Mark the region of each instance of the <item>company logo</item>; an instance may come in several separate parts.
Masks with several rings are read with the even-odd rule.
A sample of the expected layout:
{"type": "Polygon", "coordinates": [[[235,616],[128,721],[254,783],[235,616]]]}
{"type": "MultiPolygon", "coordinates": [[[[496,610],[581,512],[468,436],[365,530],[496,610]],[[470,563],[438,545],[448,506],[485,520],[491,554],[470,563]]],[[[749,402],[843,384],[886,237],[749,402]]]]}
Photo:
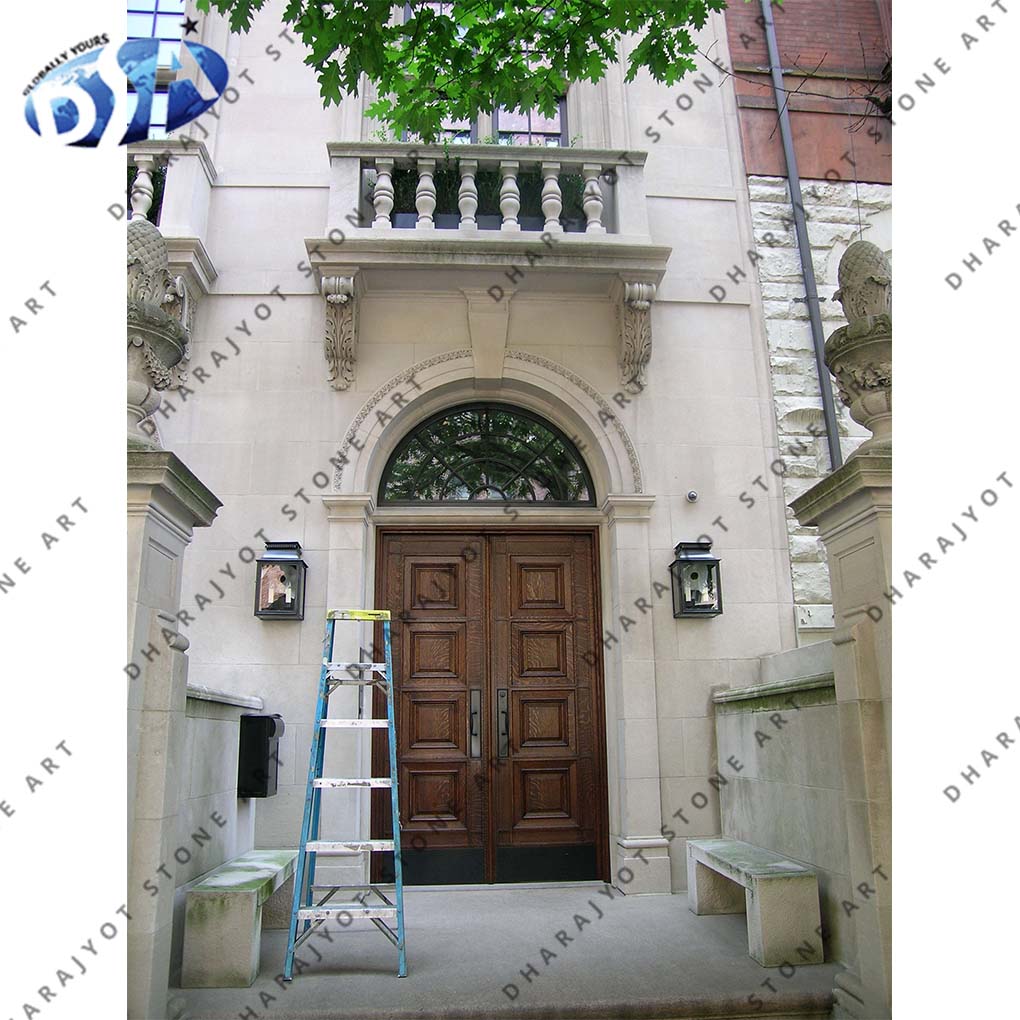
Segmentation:
{"type": "MultiPolygon", "coordinates": [[[[110,46],[100,46],[70,60],[63,59],[43,76],[26,100],[25,117],[30,127],[42,137],[58,140],[68,145],[95,147],[103,141],[109,129],[116,134],[120,124],[128,124],[119,145],[148,139],[157,70],[159,39],[147,38],[126,41],[115,50],[110,46]],[[130,115],[129,82],[137,98],[130,115]]],[[[176,80],[169,84],[166,126],[168,133],[197,118],[217,102],[226,87],[229,75],[226,62],[216,51],[203,45],[184,40],[182,44],[192,56],[215,93],[211,98],[202,96],[192,79],[176,80]]],[[[175,59],[174,68],[182,66],[175,59]]]]}

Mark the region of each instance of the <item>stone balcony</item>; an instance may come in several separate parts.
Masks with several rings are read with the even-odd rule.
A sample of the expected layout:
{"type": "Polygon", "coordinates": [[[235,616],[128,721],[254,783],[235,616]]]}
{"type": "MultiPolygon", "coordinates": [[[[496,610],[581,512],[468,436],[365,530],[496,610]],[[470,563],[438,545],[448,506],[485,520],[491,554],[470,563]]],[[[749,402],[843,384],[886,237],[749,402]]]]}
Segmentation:
{"type": "Polygon", "coordinates": [[[331,173],[326,227],[322,236],[304,239],[309,262],[316,270],[326,305],[325,342],[332,386],[346,390],[353,380],[358,339],[357,306],[362,294],[445,293],[465,301],[473,349],[479,364],[500,363],[506,346],[509,300],[521,292],[544,299],[569,298],[608,302],[619,332],[621,384],[629,393],[642,390],[652,345],[650,309],[672,249],[651,243],[643,178],[646,153],[558,147],[479,145],[428,146],[411,143],[341,143],[328,144],[331,173]]]}
{"type": "Polygon", "coordinates": [[[326,229],[321,237],[305,239],[309,257],[324,276],[351,275],[340,270],[461,269],[465,280],[487,268],[486,284],[492,284],[492,266],[520,267],[520,275],[505,288],[537,286],[538,280],[528,280],[528,267],[541,265],[545,286],[606,293],[612,280],[655,286],[662,277],[671,249],[651,244],[643,179],[646,153],[560,147],[337,142],[328,144],[331,180],[326,229]]]}

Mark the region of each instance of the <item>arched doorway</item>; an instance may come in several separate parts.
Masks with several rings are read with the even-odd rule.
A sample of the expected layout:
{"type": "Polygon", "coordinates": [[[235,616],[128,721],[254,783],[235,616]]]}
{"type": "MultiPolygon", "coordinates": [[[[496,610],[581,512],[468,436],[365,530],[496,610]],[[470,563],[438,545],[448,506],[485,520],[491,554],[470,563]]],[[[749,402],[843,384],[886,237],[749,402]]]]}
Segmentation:
{"type": "MultiPolygon", "coordinates": [[[[596,492],[582,453],[561,430],[532,410],[496,402],[474,402],[443,409],[420,422],[396,444],[383,469],[377,499],[378,507],[460,508],[448,523],[430,516],[428,525],[380,526],[376,542],[376,605],[393,611],[404,876],[409,884],[593,880],[608,878],[605,713],[599,634],[600,607],[597,528],[561,523],[571,507],[591,512],[596,492]],[[522,509],[555,508],[557,524],[550,527],[522,509]],[[484,524],[471,524],[470,507],[486,510],[484,524]],[[493,506],[500,506],[502,523],[493,524],[493,506]]],[[[387,838],[390,824],[387,798],[372,796],[372,837],[387,838]]],[[[373,775],[386,775],[387,751],[381,733],[373,743],[373,775]]],[[[382,858],[374,879],[385,879],[391,863],[382,858]]]]}

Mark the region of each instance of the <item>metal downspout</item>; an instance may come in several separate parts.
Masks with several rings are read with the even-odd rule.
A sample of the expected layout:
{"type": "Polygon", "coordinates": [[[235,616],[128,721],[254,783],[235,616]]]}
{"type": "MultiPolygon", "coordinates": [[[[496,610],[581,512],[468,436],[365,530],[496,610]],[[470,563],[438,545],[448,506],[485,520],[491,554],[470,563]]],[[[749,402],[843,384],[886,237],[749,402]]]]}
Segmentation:
{"type": "Polygon", "coordinates": [[[774,96],[779,118],[779,126],[786,165],[798,248],[804,283],[823,409],[831,471],[839,468],[843,462],[839,438],[836,413],[829,374],[824,357],[825,339],[821,319],[818,295],[806,225],[796,154],[794,148],[787,104],[783,97],[785,90],[770,0],[760,0],[765,30],[774,96]]]}

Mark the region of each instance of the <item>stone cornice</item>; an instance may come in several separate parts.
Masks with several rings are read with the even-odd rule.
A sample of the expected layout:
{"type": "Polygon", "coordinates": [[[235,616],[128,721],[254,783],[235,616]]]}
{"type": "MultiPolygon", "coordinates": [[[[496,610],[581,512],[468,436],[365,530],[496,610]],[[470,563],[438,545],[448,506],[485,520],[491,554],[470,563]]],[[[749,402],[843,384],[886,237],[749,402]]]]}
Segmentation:
{"type": "Polygon", "coordinates": [[[222,503],[208,487],[170,450],[136,450],[127,452],[127,481],[129,497],[129,507],[140,503],[136,496],[142,495],[146,503],[163,502],[177,524],[191,528],[211,525],[222,503]]]}
{"type": "Polygon", "coordinates": [[[216,182],[216,170],[204,142],[192,140],[168,139],[131,143],[127,148],[130,157],[149,155],[162,164],[185,157],[194,157],[198,158],[210,185],[216,182]]]}
{"type": "Polygon", "coordinates": [[[503,233],[483,230],[473,234],[450,231],[387,230],[372,228],[355,228],[345,232],[344,241],[337,243],[327,237],[304,240],[310,263],[322,276],[351,276],[357,269],[446,271],[459,268],[456,290],[472,284],[464,279],[465,270],[476,270],[480,286],[497,284],[509,293],[519,286],[491,270],[520,266],[520,286],[527,287],[535,278],[553,273],[563,277],[572,272],[604,278],[604,293],[610,294],[622,276],[627,282],[657,284],[663,278],[672,248],[653,244],[641,236],[606,234],[561,234],[550,245],[542,242],[537,232],[503,233]]]}
{"type": "Polygon", "coordinates": [[[202,295],[208,295],[218,274],[215,267],[202,240],[196,237],[164,235],[168,258],[168,262],[172,272],[185,276],[187,283],[202,295]]]}
{"type": "Polygon", "coordinates": [[[868,494],[867,502],[876,507],[891,512],[892,498],[892,454],[876,453],[854,456],[838,469],[789,504],[801,525],[819,526],[823,517],[838,508],[845,508],[856,495],[868,494]]]}
{"type": "Polygon", "coordinates": [[[370,493],[342,494],[323,494],[322,500],[326,510],[327,519],[331,522],[350,523],[365,523],[375,510],[375,499],[370,493]]]}
{"type": "Polygon", "coordinates": [[[611,523],[623,520],[634,521],[649,521],[651,512],[651,508],[655,501],[655,496],[643,494],[608,494],[603,503],[601,509],[611,523]]]}
{"type": "Polygon", "coordinates": [[[626,151],[569,147],[517,146],[486,144],[429,145],[410,142],[329,142],[326,147],[330,158],[392,159],[397,165],[408,164],[417,159],[427,159],[439,161],[467,159],[475,161],[482,167],[497,167],[501,162],[536,163],[544,162],[557,163],[566,168],[580,167],[586,164],[604,166],[644,166],[648,152],[638,150],[626,151]]]}

